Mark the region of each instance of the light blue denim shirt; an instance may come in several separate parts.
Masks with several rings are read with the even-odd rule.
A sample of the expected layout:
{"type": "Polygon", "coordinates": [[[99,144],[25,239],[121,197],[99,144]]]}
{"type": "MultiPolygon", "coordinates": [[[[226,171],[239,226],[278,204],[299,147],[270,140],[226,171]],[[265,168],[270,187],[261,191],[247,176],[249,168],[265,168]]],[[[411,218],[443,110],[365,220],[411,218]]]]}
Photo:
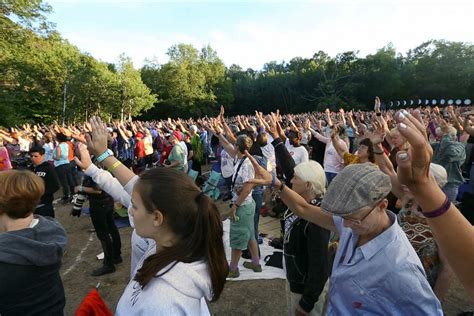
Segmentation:
{"type": "Polygon", "coordinates": [[[353,233],[350,228],[344,227],[342,218],[334,216],[334,222],[340,235],[340,240],[332,271],[327,315],[443,315],[440,303],[433,292],[425,276],[425,272],[417,255],[398,223],[393,212],[387,211],[392,224],[388,229],[367,243],[356,248],[359,236],[353,233]]]}

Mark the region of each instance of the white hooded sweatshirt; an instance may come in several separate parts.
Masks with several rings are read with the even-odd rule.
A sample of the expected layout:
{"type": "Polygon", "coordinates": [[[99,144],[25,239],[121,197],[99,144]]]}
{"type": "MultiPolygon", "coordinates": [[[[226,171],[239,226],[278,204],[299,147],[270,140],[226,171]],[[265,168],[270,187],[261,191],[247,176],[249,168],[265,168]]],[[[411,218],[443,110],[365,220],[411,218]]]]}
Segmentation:
{"type": "MultiPolygon", "coordinates": [[[[143,289],[138,282],[132,279],[127,286],[119,301],[116,311],[116,316],[143,315],[210,315],[205,299],[211,300],[212,296],[212,286],[207,264],[204,260],[191,263],[174,262],[157,273],[158,275],[168,270],[163,276],[153,278],[143,289]]],[[[137,270],[143,265],[144,259],[155,253],[156,247],[152,245],[137,265],[137,270]]]]}

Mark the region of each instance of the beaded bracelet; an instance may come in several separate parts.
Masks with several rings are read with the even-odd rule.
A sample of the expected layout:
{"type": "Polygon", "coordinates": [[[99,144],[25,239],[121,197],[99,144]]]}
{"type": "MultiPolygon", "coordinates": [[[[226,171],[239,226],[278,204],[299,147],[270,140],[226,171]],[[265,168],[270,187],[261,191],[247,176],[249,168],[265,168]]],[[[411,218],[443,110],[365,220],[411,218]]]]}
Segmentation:
{"type": "Polygon", "coordinates": [[[286,186],[284,182],[282,180],[282,182],[277,192],[277,194],[281,194],[284,189],[286,186]]]}
{"type": "Polygon", "coordinates": [[[439,208],[434,210],[435,211],[427,212],[422,212],[423,215],[427,218],[431,218],[438,217],[442,215],[448,211],[451,205],[451,201],[450,203],[447,197],[443,203],[439,208]]]}
{"type": "Polygon", "coordinates": [[[111,174],[113,171],[114,170],[122,163],[120,161],[116,161],[109,169],[108,167],[108,170],[111,174]]]}

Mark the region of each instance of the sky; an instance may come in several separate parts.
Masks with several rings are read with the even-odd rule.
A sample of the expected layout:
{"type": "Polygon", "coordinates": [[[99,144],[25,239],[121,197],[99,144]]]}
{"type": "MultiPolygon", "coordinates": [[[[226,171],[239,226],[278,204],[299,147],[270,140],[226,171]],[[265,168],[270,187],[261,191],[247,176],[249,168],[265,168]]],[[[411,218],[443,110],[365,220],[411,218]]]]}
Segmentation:
{"type": "Polygon", "coordinates": [[[361,58],[374,52],[391,42],[399,52],[404,54],[429,39],[441,39],[474,43],[474,0],[296,0],[292,1],[272,0],[248,0],[234,1],[216,0],[202,1],[190,0],[161,1],[143,0],[139,1],[85,0],[46,0],[54,9],[48,18],[62,35],[80,49],[103,61],[116,62],[121,52],[132,58],[135,67],[141,67],[147,58],[162,64],[168,61],[166,53],[169,47],[178,43],[188,43],[199,49],[206,45],[210,45],[227,66],[237,64],[244,68],[262,69],[265,63],[271,61],[288,61],[295,57],[309,58],[321,49],[332,56],[347,51],[358,51],[361,58]]]}

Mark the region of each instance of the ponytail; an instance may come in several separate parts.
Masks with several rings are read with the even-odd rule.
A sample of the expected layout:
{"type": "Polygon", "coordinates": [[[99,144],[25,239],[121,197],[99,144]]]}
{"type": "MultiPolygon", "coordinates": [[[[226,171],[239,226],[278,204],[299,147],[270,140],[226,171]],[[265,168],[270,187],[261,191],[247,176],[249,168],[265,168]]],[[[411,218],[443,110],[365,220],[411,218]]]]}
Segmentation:
{"type": "Polygon", "coordinates": [[[183,173],[171,169],[157,168],[142,173],[136,187],[148,212],[159,208],[164,215],[166,225],[177,235],[178,239],[174,245],[146,258],[142,266],[135,275],[135,279],[143,288],[155,277],[162,276],[172,269],[177,262],[189,263],[204,260],[207,264],[212,286],[212,301],[217,300],[222,293],[228,272],[228,264],[225,254],[223,242],[223,227],[219,212],[214,202],[206,195],[199,190],[190,177],[183,173]],[[166,267],[175,262],[168,269],[166,267]]]}
{"type": "MultiPolygon", "coordinates": [[[[202,192],[196,197],[196,201],[198,204],[198,221],[196,227],[200,227],[199,231],[195,230],[193,235],[200,234],[204,239],[202,241],[205,248],[206,262],[207,260],[213,291],[213,297],[211,301],[216,301],[220,296],[223,290],[226,279],[229,269],[222,240],[223,236],[223,227],[219,212],[216,206],[207,195],[202,192]]],[[[193,236],[193,239],[198,238],[198,236],[193,236]]]]}

